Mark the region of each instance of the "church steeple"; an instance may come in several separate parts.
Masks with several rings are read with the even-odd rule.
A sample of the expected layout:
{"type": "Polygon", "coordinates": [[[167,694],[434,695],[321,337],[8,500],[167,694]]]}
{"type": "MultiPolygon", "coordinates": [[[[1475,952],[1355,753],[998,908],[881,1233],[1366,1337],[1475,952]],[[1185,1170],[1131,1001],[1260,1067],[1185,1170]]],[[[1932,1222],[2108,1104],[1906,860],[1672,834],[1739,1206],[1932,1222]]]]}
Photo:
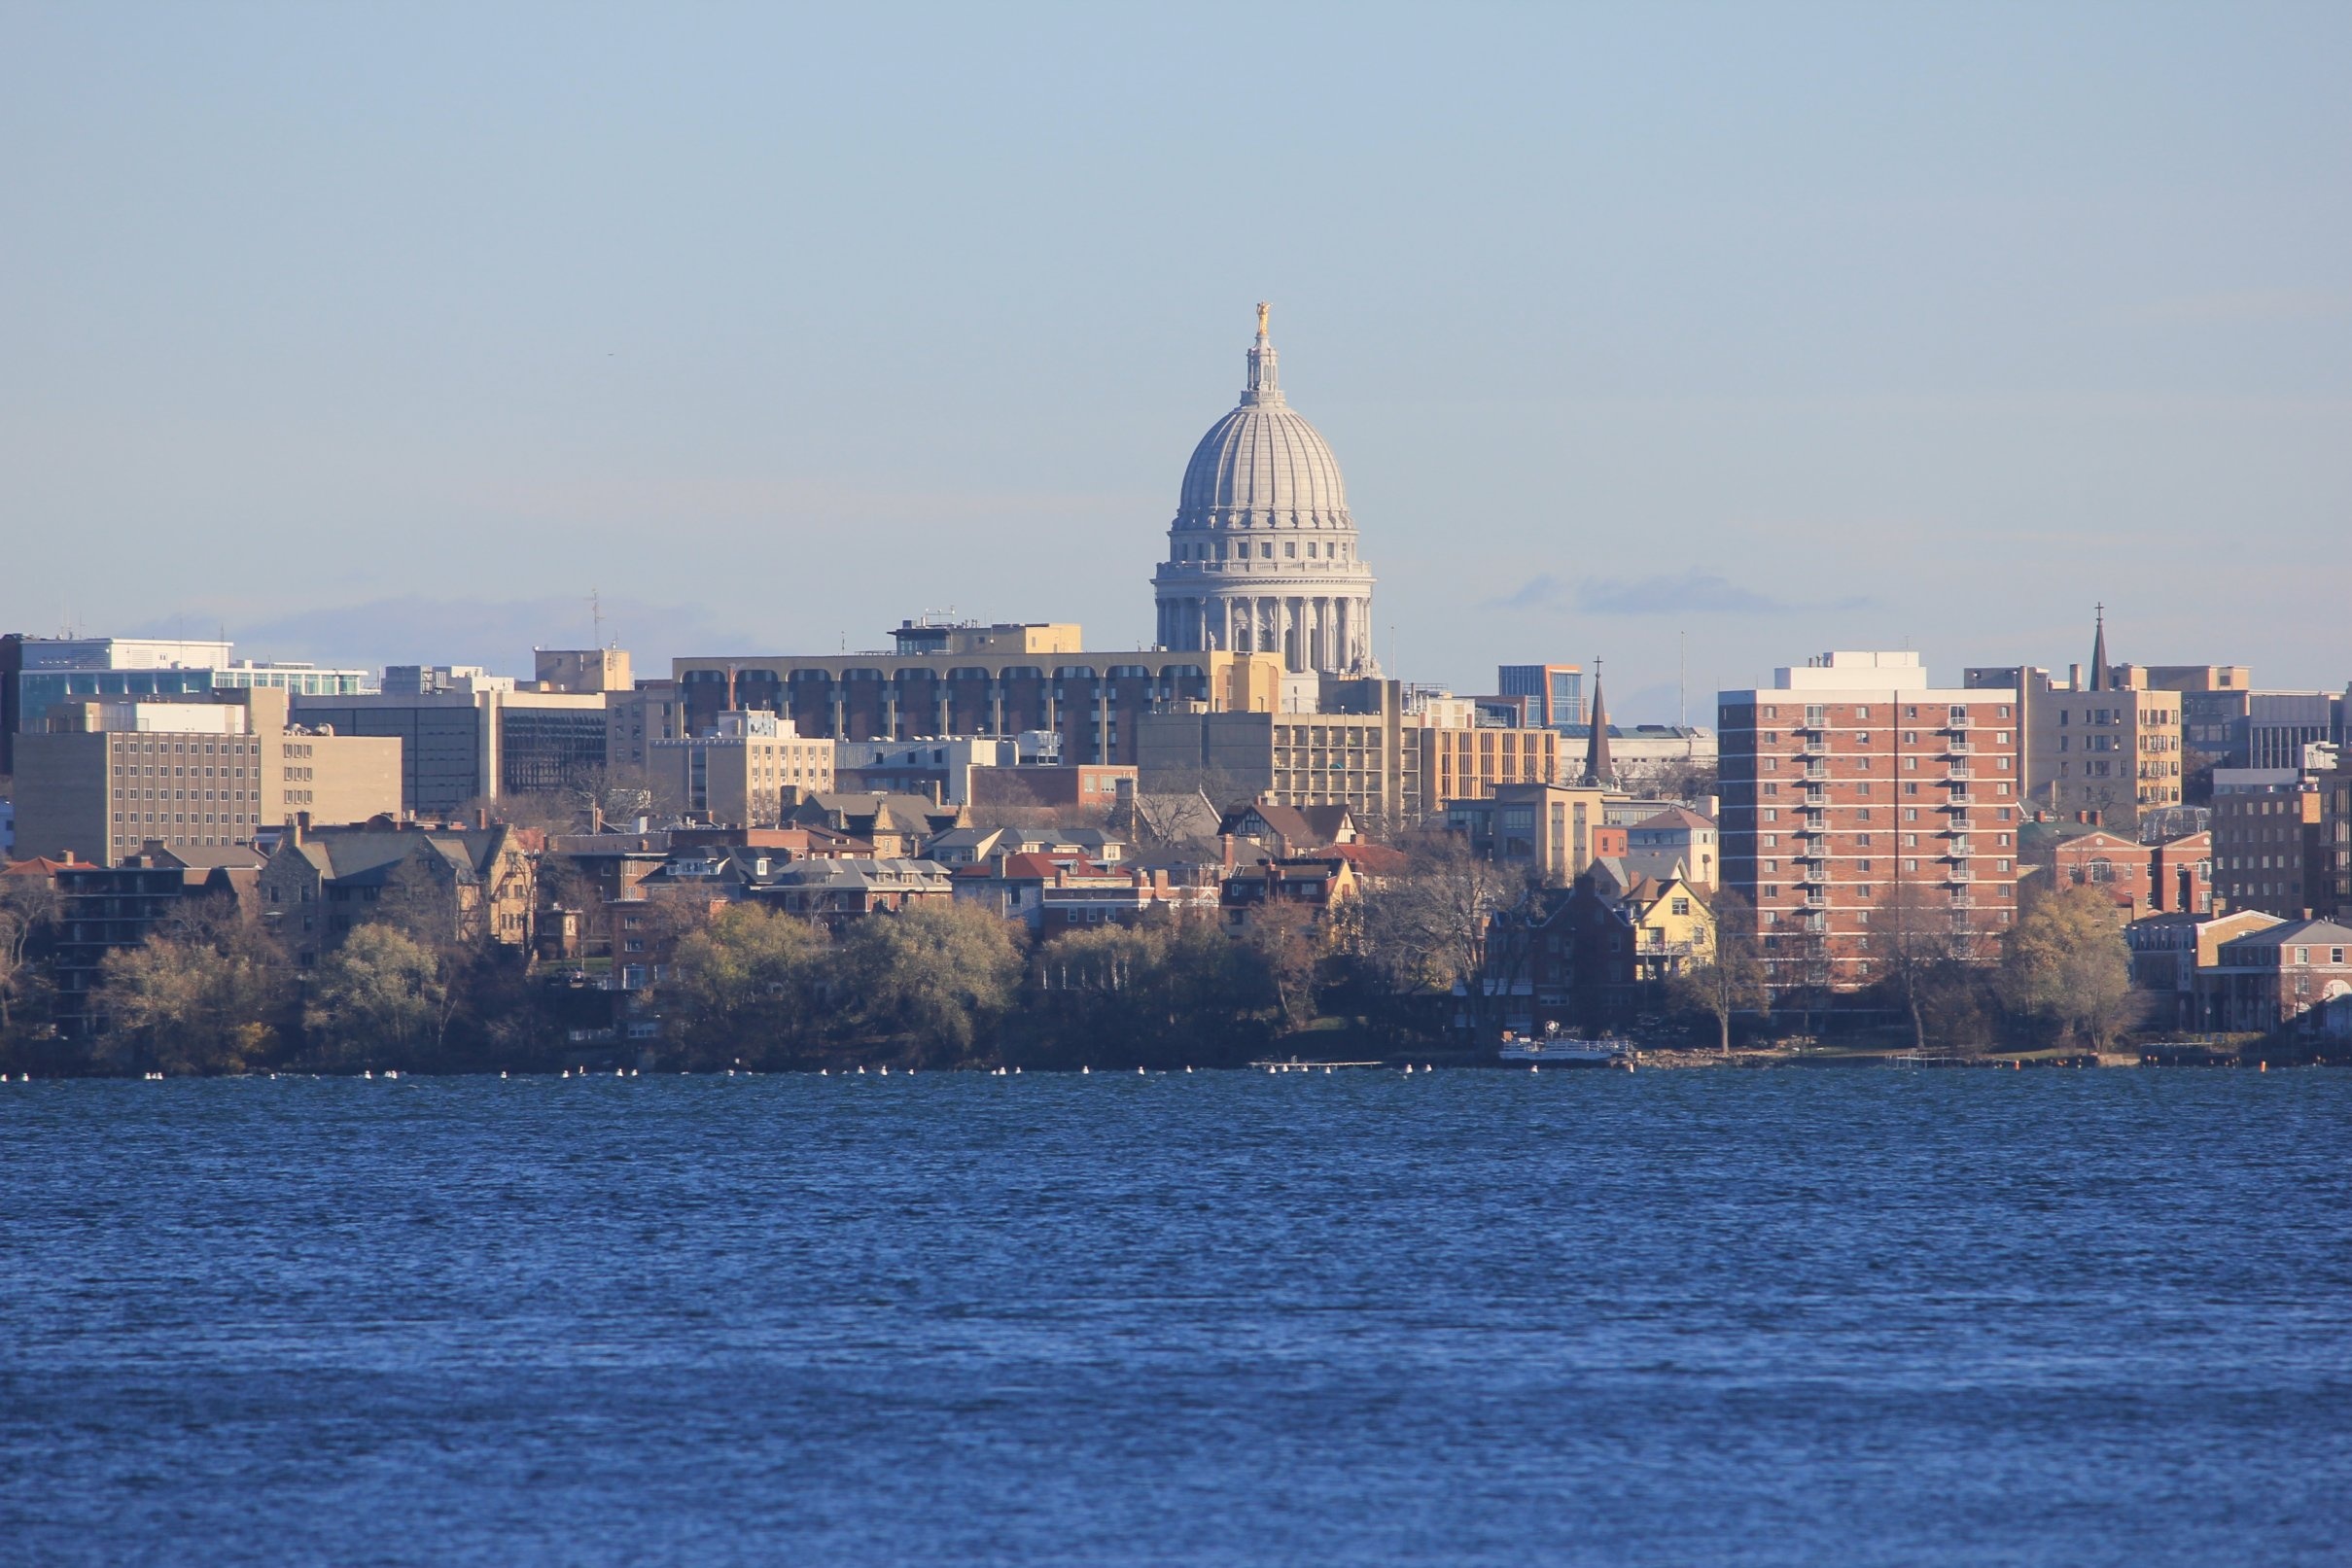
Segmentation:
{"type": "Polygon", "coordinates": [[[1588,785],[1607,785],[1614,782],[1614,771],[1608,737],[1608,724],[1599,672],[1599,660],[1596,659],[1594,687],[1590,717],[1590,729],[1582,782],[1588,785]]]}
{"type": "Polygon", "coordinates": [[[2112,679],[2108,663],[2104,633],[2103,603],[2095,607],[2096,624],[2089,677],[2089,688],[2095,691],[2111,689],[2112,679]]]}
{"type": "Polygon", "coordinates": [[[1258,325],[1254,343],[1248,354],[1248,370],[1247,385],[1241,401],[1245,404],[1280,404],[1284,401],[1279,387],[1277,354],[1270,341],[1268,327],[1270,304],[1262,300],[1257,306],[1258,325]]]}

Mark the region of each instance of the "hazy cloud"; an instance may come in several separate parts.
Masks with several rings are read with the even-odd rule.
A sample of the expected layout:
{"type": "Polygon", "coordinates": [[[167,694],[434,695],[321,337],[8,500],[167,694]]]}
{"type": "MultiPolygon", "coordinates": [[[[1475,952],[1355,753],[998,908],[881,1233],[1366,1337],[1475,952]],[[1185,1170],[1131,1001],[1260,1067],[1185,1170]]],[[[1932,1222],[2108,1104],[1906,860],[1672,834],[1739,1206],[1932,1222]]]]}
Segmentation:
{"type": "Polygon", "coordinates": [[[1552,574],[1544,573],[1532,577],[1510,594],[1483,601],[1480,608],[1490,610],[1539,610],[1566,608],[1569,598],[1567,586],[1552,574]]]}
{"type": "Polygon", "coordinates": [[[1783,600],[1735,583],[1720,575],[1692,571],[1677,576],[1654,576],[1637,579],[1588,578],[1575,594],[1576,608],[1588,613],[1618,615],[1667,615],[1691,612],[1772,615],[1831,610],[1842,611],[1869,608],[1873,602],[1865,595],[1819,602],[1783,600]]]}

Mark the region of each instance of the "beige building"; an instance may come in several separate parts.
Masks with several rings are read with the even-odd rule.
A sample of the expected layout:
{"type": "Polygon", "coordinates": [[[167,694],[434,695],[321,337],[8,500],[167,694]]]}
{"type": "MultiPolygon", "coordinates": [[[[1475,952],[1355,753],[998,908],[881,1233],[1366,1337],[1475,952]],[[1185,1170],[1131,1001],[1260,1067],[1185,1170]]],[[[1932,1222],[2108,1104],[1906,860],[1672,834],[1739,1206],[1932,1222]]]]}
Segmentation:
{"type": "Polygon", "coordinates": [[[593,649],[535,649],[535,681],[544,691],[579,694],[626,693],[633,688],[631,654],[620,648],[593,649]]]}
{"type": "MultiPolygon", "coordinates": [[[[2184,768],[2184,699],[2181,690],[2142,688],[2131,683],[2158,672],[2108,663],[2101,614],[2089,667],[2074,666],[2063,683],[2033,667],[1971,668],[1964,678],[1969,688],[2017,690],[2022,714],[2024,796],[2027,806],[2127,832],[2136,828],[2140,812],[2181,805],[2184,768]]],[[[2164,666],[2167,678],[2194,673],[2164,666]]]]}
{"type": "Polygon", "coordinates": [[[1141,715],[1137,722],[1137,761],[1145,790],[1200,788],[1229,796],[1221,805],[1261,798],[1290,806],[1347,805],[1366,820],[1404,824],[1442,815],[1449,800],[1490,795],[1502,784],[1557,783],[1561,773],[1560,737],[1554,730],[1478,726],[1440,705],[1406,714],[1394,680],[1324,678],[1321,713],[1215,713],[1198,704],[1181,711],[1141,715]]]}
{"type": "Polygon", "coordinates": [[[1582,875],[1596,855],[1595,830],[1604,824],[1604,790],[1596,786],[1502,782],[1482,797],[1451,799],[1445,807],[1448,826],[1464,834],[1473,852],[1502,864],[1531,870],[1549,885],[1563,885],[1582,875]]]}
{"type": "Polygon", "coordinates": [[[681,811],[704,815],[716,822],[759,827],[776,825],[784,813],[811,795],[833,790],[836,743],[800,736],[792,723],[772,714],[734,712],[719,714],[716,725],[700,736],[649,742],[650,773],[655,787],[681,811]]]}
{"type": "Polygon", "coordinates": [[[632,689],[611,691],[606,698],[607,733],[607,767],[615,774],[643,774],[650,769],[652,744],[681,738],[685,734],[675,681],[665,679],[639,681],[632,689]]]}
{"type": "Polygon", "coordinates": [[[50,713],[51,730],[18,738],[18,842],[47,854],[66,851],[109,866],[153,840],[173,851],[251,844],[262,831],[283,826],[303,813],[320,822],[349,822],[401,812],[402,744],[397,739],[355,737],[288,722],[288,693],[276,688],[247,688],[213,692],[211,701],[77,700],[50,713]]]}

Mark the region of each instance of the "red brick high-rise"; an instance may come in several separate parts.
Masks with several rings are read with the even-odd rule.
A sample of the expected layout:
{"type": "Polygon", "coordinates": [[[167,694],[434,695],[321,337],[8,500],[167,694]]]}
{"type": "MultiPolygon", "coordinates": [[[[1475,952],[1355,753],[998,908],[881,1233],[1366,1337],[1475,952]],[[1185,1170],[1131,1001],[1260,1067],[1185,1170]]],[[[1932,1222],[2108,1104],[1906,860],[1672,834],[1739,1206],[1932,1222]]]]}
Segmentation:
{"type": "Polygon", "coordinates": [[[1773,687],[1720,692],[1721,846],[1725,886],[1754,905],[1765,963],[1775,992],[1857,988],[1874,979],[1872,918],[1900,893],[1913,909],[1950,920],[1948,934],[1958,947],[1991,956],[1991,938],[2015,920],[2020,806],[2018,697],[2014,690],[1931,687],[1915,652],[1833,652],[1777,672],[1773,687]]]}

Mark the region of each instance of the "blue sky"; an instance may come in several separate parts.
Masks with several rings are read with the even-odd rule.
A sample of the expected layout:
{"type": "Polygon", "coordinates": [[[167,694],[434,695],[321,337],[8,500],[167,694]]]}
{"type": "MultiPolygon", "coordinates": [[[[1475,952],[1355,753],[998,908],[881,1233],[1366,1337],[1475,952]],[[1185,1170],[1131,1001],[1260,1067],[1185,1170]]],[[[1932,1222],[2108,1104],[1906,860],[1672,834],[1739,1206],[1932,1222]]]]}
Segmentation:
{"type": "Polygon", "coordinates": [[[2265,685],[2340,685],[2352,673],[2352,7],[2121,5],[887,9],[0,6],[0,626],[227,629],[259,655],[526,663],[529,645],[583,641],[591,587],[641,655],[871,646],[919,610],[1084,622],[1096,646],[1132,646],[1151,631],[1149,582],[1189,447],[1239,391],[1254,300],[1273,299],[1285,388],[1342,460],[1395,673],[1485,690],[1496,662],[1604,656],[1627,716],[1672,716],[1678,656],[1696,699],[1829,646],[1914,645],[1932,665],[2081,659],[2101,599],[2119,658],[2250,662],[2265,685]]]}

